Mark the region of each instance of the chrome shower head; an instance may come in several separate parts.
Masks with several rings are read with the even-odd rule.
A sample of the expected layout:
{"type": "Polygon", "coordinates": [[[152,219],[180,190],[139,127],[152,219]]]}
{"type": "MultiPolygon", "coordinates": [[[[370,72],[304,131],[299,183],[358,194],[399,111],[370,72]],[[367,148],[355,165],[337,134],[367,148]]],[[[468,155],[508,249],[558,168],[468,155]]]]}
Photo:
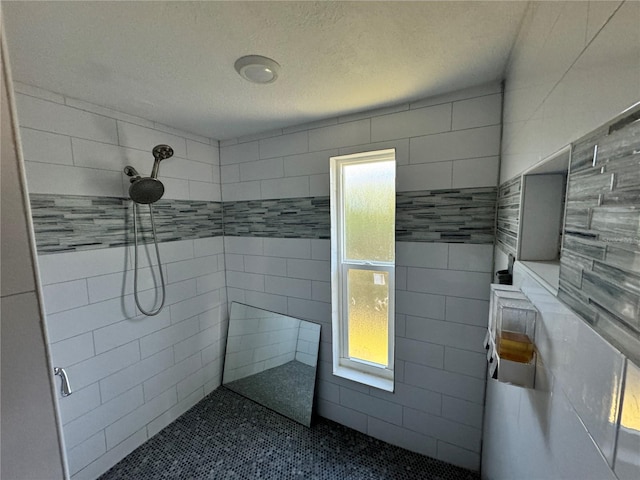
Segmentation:
{"type": "Polygon", "coordinates": [[[154,147],[152,151],[154,158],[162,160],[169,158],[174,155],[173,149],[169,145],[161,144],[154,147]]]}
{"type": "Polygon", "coordinates": [[[152,151],[155,160],[150,177],[141,177],[135,168],[127,165],[124,169],[124,173],[131,177],[130,182],[129,193],[130,197],[134,202],[144,204],[150,204],[159,200],[164,195],[164,186],[161,181],[157,179],[160,161],[172,157],[174,152],[172,148],[168,145],[161,144],[154,147],[152,151]]]}
{"type": "Polygon", "coordinates": [[[152,151],[155,160],[151,174],[151,178],[156,179],[158,175],[160,161],[172,157],[174,153],[172,148],[169,145],[161,144],[154,147],[152,151]]]}
{"type": "Polygon", "coordinates": [[[162,197],[164,193],[164,186],[161,181],[150,177],[133,179],[129,189],[129,193],[130,197],[134,202],[142,204],[149,204],[154,203],[162,197]]]}

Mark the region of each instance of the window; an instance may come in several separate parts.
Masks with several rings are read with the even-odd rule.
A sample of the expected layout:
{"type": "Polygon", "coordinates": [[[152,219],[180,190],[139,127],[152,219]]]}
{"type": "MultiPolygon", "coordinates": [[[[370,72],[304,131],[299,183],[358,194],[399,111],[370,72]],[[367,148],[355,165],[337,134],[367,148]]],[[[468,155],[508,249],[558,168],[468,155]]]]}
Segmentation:
{"type": "Polygon", "coordinates": [[[331,214],[333,363],[333,374],[389,391],[393,391],[395,249],[395,151],[391,149],[331,158],[331,214]]]}

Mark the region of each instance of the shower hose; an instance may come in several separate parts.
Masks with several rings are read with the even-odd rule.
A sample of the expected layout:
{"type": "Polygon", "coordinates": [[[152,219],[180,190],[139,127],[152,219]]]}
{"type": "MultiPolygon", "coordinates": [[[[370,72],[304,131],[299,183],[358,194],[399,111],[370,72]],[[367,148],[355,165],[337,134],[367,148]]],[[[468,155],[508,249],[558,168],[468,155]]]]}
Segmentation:
{"type": "MultiPolygon", "coordinates": [[[[138,249],[137,214],[137,202],[132,201],[133,205],[134,243],[135,241],[134,258],[134,296],[137,307],[144,315],[151,316],[157,315],[162,309],[164,305],[166,297],[166,290],[158,244],[154,219],[152,204],[149,204],[150,217],[153,237],[158,264],[161,282],[162,298],[160,305],[156,310],[148,311],[141,307],[138,292],[138,249]]],[[[151,264],[149,268],[153,268],[151,264]]]]}

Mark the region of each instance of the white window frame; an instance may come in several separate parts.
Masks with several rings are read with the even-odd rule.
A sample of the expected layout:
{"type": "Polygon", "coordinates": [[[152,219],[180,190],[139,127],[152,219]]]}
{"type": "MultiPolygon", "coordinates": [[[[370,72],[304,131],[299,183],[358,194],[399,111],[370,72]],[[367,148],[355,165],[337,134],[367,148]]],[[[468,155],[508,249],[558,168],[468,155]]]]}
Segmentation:
{"type": "Polygon", "coordinates": [[[377,388],[392,392],[394,388],[395,306],[395,262],[362,261],[346,260],[344,253],[344,223],[342,195],[342,170],[345,165],[383,161],[395,161],[395,148],[340,156],[330,158],[331,200],[331,266],[333,375],[345,378],[377,388]],[[388,365],[384,366],[348,357],[348,312],[347,273],[348,269],[374,270],[388,272],[389,291],[388,310],[389,314],[388,349],[388,365]]]}

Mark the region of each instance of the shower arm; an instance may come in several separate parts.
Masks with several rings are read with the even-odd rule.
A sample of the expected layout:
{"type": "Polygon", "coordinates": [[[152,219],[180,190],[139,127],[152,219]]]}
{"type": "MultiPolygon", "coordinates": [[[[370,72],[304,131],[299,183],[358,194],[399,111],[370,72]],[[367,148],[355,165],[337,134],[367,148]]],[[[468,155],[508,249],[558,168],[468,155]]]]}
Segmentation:
{"type": "Polygon", "coordinates": [[[160,162],[162,159],[160,158],[156,158],[154,162],[154,163],[151,174],[151,178],[157,179],[158,174],[159,170],[160,162]]]}

